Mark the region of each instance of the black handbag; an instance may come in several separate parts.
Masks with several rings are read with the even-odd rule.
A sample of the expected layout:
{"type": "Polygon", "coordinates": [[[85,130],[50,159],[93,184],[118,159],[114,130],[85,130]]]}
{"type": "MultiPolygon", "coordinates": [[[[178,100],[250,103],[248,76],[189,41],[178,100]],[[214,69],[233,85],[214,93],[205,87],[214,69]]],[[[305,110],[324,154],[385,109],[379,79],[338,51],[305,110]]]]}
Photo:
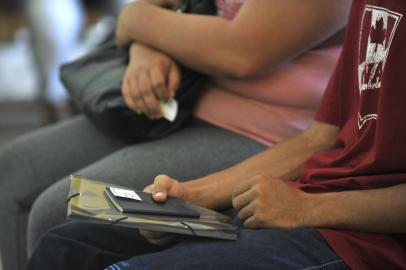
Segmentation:
{"type": "MultiPolygon", "coordinates": [[[[144,115],[135,113],[126,106],[121,93],[121,86],[125,70],[129,60],[128,53],[116,47],[114,40],[110,40],[97,49],[81,58],[61,67],[61,79],[73,100],[83,112],[96,126],[105,131],[128,142],[135,142],[156,139],[169,135],[187,124],[192,117],[194,106],[199,97],[199,93],[207,77],[180,64],[181,78],[180,86],[175,95],[178,105],[178,114],[173,122],[163,119],[151,120],[144,115]]],[[[212,0],[182,0],[182,12],[211,15],[215,15],[215,7],[212,0]]]]}

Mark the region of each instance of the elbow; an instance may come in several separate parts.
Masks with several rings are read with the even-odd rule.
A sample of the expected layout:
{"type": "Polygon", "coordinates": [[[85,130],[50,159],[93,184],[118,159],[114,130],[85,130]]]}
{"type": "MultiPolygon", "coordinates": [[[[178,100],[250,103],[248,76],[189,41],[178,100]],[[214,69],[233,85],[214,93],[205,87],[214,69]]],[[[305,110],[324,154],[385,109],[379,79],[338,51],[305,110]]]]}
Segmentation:
{"type": "Polygon", "coordinates": [[[224,72],[225,77],[232,79],[236,79],[240,80],[243,79],[247,79],[256,75],[260,73],[264,70],[264,64],[255,57],[251,55],[242,57],[240,56],[234,58],[233,61],[229,61],[224,67],[224,72]]]}
{"type": "Polygon", "coordinates": [[[230,77],[234,79],[247,79],[254,76],[259,73],[260,73],[261,70],[260,65],[254,62],[248,63],[246,61],[237,66],[231,67],[230,77]]]}

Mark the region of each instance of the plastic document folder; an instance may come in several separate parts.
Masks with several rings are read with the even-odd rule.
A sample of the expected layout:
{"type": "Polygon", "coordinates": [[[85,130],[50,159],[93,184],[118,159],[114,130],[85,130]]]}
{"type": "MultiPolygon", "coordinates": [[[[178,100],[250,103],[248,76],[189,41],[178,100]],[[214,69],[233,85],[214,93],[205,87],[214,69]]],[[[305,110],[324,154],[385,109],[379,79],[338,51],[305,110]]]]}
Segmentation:
{"type": "Polygon", "coordinates": [[[126,204],[120,210],[117,204],[123,203],[123,198],[117,198],[120,194],[112,194],[111,189],[117,189],[133,192],[129,188],[89,179],[82,176],[72,175],[69,195],[68,199],[67,220],[81,220],[127,227],[187,235],[232,240],[238,240],[238,227],[234,225],[229,217],[218,212],[186,203],[176,198],[169,204],[146,201],[145,193],[133,190],[141,198],[130,198],[133,200],[141,200],[137,202],[125,200],[126,204]],[[137,213],[137,207],[145,208],[137,213]],[[131,202],[131,208],[129,209],[127,203],[131,202]],[[144,203],[149,203],[146,208],[144,203]],[[156,204],[151,207],[151,203],[156,204]]]}

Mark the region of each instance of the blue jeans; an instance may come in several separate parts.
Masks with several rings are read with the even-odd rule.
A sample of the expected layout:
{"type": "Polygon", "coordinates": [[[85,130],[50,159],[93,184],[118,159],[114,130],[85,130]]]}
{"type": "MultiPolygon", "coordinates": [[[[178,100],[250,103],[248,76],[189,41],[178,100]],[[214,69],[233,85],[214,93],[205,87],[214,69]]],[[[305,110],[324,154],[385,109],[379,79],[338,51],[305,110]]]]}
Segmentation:
{"type": "Polygon", "coordinates": [[[202,270],[230,269],[235,270],[244,270],[251,269],[255,270],[284,269],[308,270],[318,269],[329,270],[335,269],[340,270],[349,268],[329,247],[321,235],[315,229],[293,229],[283,230],[279,229],[265,230],[255,230],[241,229],[239,241],[230,241],[203,239],[190,239],[179,243],[167,249],[156,252],[140,255],[124,261],[119,262],[108,267],[104,270],[155,270],[162,269],[181,270],[185,269],[202,270]]]}
{"type": "Polygon", "coordinates": [[[187,237],[183,237],[174,245],[163,247],[159,247],[149,244],[135,229],[110,225],[104,225],[85,222],[70,222],[52,229],[45,234],[39,242],[27,265],[26,270],[92,270],[96,269],[117,270],[192,270],[218,270],[276,269],[280,270],[291,269],[314,270],[349,269],[343,261],[330,248],[321,235],[314,229],[295,229],[283,230],[279,229],[261,230],[250,230],[243,228],[237,219],[240,230],[239,240],[233,241],[187,237]]]}

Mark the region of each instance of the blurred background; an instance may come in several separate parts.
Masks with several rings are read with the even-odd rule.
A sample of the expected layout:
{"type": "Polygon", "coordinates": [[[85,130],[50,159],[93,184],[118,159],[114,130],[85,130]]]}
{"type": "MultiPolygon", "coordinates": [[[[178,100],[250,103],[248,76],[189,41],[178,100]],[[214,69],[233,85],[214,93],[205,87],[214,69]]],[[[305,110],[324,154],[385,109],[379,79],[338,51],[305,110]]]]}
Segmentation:
{"type": "MultiPolygon", "coordinates": [[[[14,138],[29,131],[66,118],[78,113],[76,108],[72,105],[64,88],[59,79],[59,67],[62,63],[73,60],[99,45],[114,31],[115,17],[122,6],[131,0],[0,0],[0,148],[14,138]]],[[[23,265],[25,259],[21,258],[18,263],[23,265]]],[[[0,250],[0,270],[2,269],[0,250]]]]}
{"type": "Polygon", "coordinates": [[[130,0],[0,0],[0,146],[19,135],[28,131],[70,116],[78,112],[69,100],[64,88],[59,80],[59,67],[61,63],[72,60],[76,58],[100,44],[114,28],[114,17],[122,6],[130,0]]]}

